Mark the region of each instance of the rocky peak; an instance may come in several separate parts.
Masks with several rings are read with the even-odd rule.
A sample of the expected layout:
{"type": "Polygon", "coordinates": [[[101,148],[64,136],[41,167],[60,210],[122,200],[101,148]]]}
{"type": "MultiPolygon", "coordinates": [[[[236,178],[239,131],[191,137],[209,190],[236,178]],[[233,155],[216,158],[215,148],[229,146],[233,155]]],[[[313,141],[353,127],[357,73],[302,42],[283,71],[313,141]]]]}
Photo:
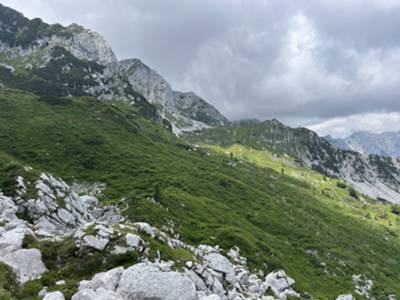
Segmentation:
{"type": "MultiPolygon", "coordinates": [[[[101,35],[94,31],[87,29],[80,31],[75,31],[71,39],[71,43],[66,45],[66,49],[72,53],[72,54],[80,59],[94,61],[102,65],[117,65],[117,59],[113,51],[109,45],[101,35]]],[[[77,28],[73,25],[67,28],[77,28]]]]}
{"type": "Polygon", "coordinates": [[[23,15],[23,14],[0,4],[0,38],[1,40],[8,39],[15,37],[15,34],[29,21],[23,15]]]}
{"type": "Polygon", "coordinates": [[[171,86],[162,76],[138,59],[127,59],[120,62],[118,68],[118,74],[121,79],[126,81],[136,91],[142,94],[147,100],[155,105],[159,110],[163,117],[170,121],[175,127],[177,133],[182,130],[189,130],[205,128],[205,127],[223,125],[227,123],[227,119],[214,107],[192,92],[183,93],[178,91],[174,91],[171,86]]]}
{"type": "Polygon", "coordinates": [[[160,75],[157,72],[146,65],[140,59],[128,59],[120,62],[119,64],[118,71],[119,75],[131,85],[133,89],[140,93],[149,101],[154,104],[161,106],[164,111],[173,107],[173,93],[170,84],[160,75]]]}
{"type": "Polygon", "coordinates": [[[191,118],[198,121],[203,122],[209,125],[225,125],[228,121],[216,108],[209,104],[199,96],[192,92],[180,92],[174,91],[174,97],[176,106],[183,112],[185,112],[190,115],[191,118]]]}
{"type": "Polygon", "coordinates": [[[1,44],[0,51],[11,60],[19,59],[26,61],[34,57],[37,62],[43,63],[51,50],[55,47],[63,47],[79,59],[93,61],[103,65],[117,64],[117,60],[111,48],[103,38],[98,33],[75,24],[65,27],[59,24],[54,24],[50,25],[44,22],[40,18],[29,19],[25,17],[20,13],[4,6],[0,6],[0,13],[1,19],[0,24],[1,28],[0,39],[1,44]]]}

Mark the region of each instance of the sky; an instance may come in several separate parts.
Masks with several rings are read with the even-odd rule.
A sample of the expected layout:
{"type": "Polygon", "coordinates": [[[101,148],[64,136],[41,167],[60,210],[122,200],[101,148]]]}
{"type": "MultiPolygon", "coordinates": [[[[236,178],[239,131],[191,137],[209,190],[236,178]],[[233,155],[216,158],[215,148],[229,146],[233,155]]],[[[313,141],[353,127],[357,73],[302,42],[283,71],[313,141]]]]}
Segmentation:
{"type": "Polygon", "coordinates": [[[400,131],[400,33],[400,0],[196,0],[7,0],[0,0],[2,4],[17,9],[30,18],[39,17],[49,23],[78,23],[98,32],[108,41],[119,59],[135,57],[139,58],[166,78],[177,91],[193,91],[216,107],[231,120],[276,118],[291,126],[305,126],[322,135],[330,134],[336,137],[343,137],[355,131],[366,130],[373,132],[400,131]]]}

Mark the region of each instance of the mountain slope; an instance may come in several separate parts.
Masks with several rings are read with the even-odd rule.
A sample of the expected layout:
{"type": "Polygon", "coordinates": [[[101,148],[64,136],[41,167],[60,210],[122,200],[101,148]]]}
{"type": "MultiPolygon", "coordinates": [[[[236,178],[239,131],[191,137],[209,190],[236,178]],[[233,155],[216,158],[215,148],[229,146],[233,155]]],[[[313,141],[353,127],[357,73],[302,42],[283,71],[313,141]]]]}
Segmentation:
{"type": "Polygon", "coordinates": [[[385,132],[380,134],[363,131],[364,132],[356,132],[345,138],[340,138],[336,139],[329,136],[325,137],[329,142],[340,149],[351,150],[361,153],[365,155],[372,154],[383,156],[400,157],[400,132],[385,132]]]}
{"type": "MultiPolygon", "coordinates": [[[[351,198],[346,191],[333,184],[326,192],[303,181],[283,175],[270,169],[191,147],[175,137],[156,122],[144,117],[129,104],[117,101],[103,102],[88,98],[66,98],[70,100],[49,103],[38,97],[18,91],[2,90],[0,96],[0,124],[2,129],[0,139],[0,150],[12,156],[24,165],[60,176],[71,183],[75,182],[106,187],[100,199],[101,203],[114,203],[125,209],[124,215],[133,222],[146,221],[160,228],[173,222],[175,230],[185,242],[197,245],[201,243],[218,244],[224,249],[229,249],[235,245],[240,247],[242,255],[248,258],[249,267],[267,272],[282,268],[296,280],[295,289],[302,293],[307,292],[320,299],[329,299],[342,293],[353,293],[352,274],[364,274],[374,282],[373,295],[399,293],[397,284],[399,253],[399,241],[396,232],[398,216],[392,213],[390,206],[364,204],[351,198]],[[384,219],[366,218],[366,207],[371,214],[387,215],[384,219]]],[[[4,192],[10,190],[18,172],[6,165],[3,169],[2,178],[9,178],[0,188],[4,192]]]]}
{"type": "Polygon", "coordinates": [[[290,128],[275,120],[260,123],[246,122],[238,123],[222,128],[208,129],[187,135],[188,140],[195,143],[200,142],[225,146],[229,146],[238,143],[260,150],[267,149],[281,153],[285,153],[297,159],[309,167],[331,176],[341,178],[354,185],[357,190],[371,197],[384,199],[396,203],[400,203],[400,159],[371,155],[366,157],[356,152],[337,149],[324,139],[319,137],[313,132],[304,128],[290,128]]]}
{"type": "Polygon", "coordinates": [[[137,94],[144,96],[147,100],[155,105],[160,115],[171,122],[176,133],[182,131],[223,125],[228,121],[215,108],[193,93],[182,93],[173,91],[169,83],[156,72],[137,59],[118,61],[110,46],[99,34],[75,24],[65,27],[58,24],[49,25],[38,19],[29,20],[19,13],[9,8],[0,5],[0,14],[2,18],[0,40],[0,83],[4,86],[23,89],[37,93],[54,95],[95,96],[101,99],[110,100],[134,101],[137,94]],[[43,87],[46,82],[48,87],[43,87]]]}

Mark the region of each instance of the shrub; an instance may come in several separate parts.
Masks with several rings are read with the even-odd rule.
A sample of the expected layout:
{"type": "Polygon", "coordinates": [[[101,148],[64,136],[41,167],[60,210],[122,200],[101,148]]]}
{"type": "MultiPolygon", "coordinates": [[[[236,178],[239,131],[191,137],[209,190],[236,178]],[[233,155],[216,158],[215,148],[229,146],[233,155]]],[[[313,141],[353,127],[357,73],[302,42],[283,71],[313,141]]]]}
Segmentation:
{"type": "Polygon", "coordinates": [[[392,207],[391,210],[392,213],[400,216],[400,206],[396,205],[392,207]]]}
{"type": "Polygon", "coordinates": [[[337,187],[338,187],[342,189],[346,189],[347,187],[347,185],[343,182],[339,181],[336,183],[337,187]]]}
{"type": "Polygon", "coordinates": [[[358,194],[356,190],[352,187],[350,187],[348,193],[350,194],[348,195],[355,199],[358,199],[358,194]]]}

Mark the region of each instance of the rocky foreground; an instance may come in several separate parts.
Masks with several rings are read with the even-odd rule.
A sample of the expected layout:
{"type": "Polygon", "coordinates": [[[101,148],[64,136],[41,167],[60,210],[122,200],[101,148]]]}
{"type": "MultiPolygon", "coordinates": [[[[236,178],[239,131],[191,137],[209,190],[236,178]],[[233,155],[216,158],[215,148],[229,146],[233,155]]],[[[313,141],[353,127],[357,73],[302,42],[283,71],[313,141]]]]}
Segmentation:
{"type": "MultiPolygon", "coordinates": [[[[131,223],[125,220],[121,213],[115,206],[100,206],[96,197],[100,191],[96,188],[91,190],[68,186],[64,181],[43,173],[34,181],[29,181],[20,176],[16,180],[15,196],[0,195],[0,261],[12,268],[19,285],[23,285],[32,280],[39,278],[48,271],[39,249],[25,247],[25,238],[30,237],[39,242],[44,240],[56,241],[71,238],[81,251],[101,252],[105,256],[135,252],[138,256],[138,262],[128,267],[120,266],[98,274],[80,282],[72,299],[76,300],[103,299],[160,299],[170,300],[177,299],[190,300],[265,299],[285,299],[289,296],[296,297],[312,297],[308,295],[301,295],[292,288],[294,281],[282,270],[276,270],[266,275],[259,271],[253,271],[249,269],[246,258],[240,256],[240,249],[236,247],[225,252],[217,246],[201,245],[196,247],[182,242],[171,224],[162,231],[146,223],[131,223]],[[151,240],[157,240],[172,249],[183,249],[191,254],[192,259],[183,261],[179,259],[164,261],[158,257],[151,259],[149,255],[151,240]],[[82,195],[82,189],[89,194],[82,195]]],[[[37,296],[46,300],[65,299],[62,292],[44,287],[37,296]]],[[[358,292],[368,298],[368,291],[373,283],[366,280],[368,285],[362,286],[358,292]]],[[[346,300],[354,298],[350,295],[341,295],[337,299],[346,300]]],[[[61,287],[66,281],[60,280],[56,284],[61,287]]]]}

